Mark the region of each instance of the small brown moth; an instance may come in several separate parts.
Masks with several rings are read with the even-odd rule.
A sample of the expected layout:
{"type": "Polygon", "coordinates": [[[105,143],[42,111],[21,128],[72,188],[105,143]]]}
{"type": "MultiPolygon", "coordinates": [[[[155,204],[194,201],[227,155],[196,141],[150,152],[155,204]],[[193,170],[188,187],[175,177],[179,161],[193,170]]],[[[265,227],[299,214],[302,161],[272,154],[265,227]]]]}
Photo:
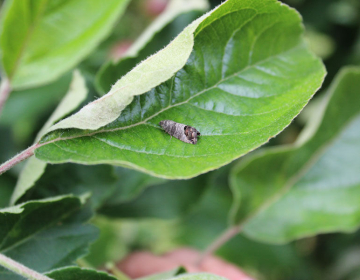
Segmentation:
{"type": "Polygon", "coordinates": [[[170,135],[175,137],[180,140],[186,143],[192,144],[196,144],[197,142],[197,138],[200,134],[201,133],[194,128],[180,123],[179,123],[169,120],[162,120],[164,121],[160,121],[159,125],[170,135]]]}

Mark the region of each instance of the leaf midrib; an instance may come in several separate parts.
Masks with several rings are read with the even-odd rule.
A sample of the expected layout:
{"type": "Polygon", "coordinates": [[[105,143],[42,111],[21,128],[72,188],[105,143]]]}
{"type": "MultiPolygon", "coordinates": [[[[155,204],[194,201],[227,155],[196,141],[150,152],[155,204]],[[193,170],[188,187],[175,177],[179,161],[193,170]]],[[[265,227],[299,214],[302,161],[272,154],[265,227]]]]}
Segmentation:
{"type": "MultiPolygon", "coordinates": [[[[90,135],[80,136],[83,137],[91,137],[98,141],[100,141],[108,145],[118,149],[133,152],[152,155],[157,156],[162,156],[179,158],[206,157],[220,155],[225,155],[223,152],[215,154],[214,153],[210,154],[195,155],[185,156],[171,155],[167,154],[151,153],[143,151],[127,149],[126,148],[117,146],[107,142],[100,138],[94,137],[94,134],[90,135]]],[[[210,137],[215,136],[219,137],[224,136],[230,136],[248,134],[268,127],[274,124],[272,121],[269,125],[249,131],[244,132],[240,133],[220,134],[216,135],[207,135],[202,137],[210,137]]],[[[60,149],[66,152],[71,153],[82,156],[89,157],[83,153],[79,153],[76,151],[69,150],[55,143],[60,140],[56,139],[42,144],[38,147],[48,144],[53,144],[60,149]]],[[[304,102],[299,102],[288,108],[290,109],[294,108],[303,103],[304,102]]],[[[71,140],[78,137],[69,137],[67,138],[63,138],[61,141],[71,140]]],[[[147,123],[143,123],[146,125],[159,129],[159,128],[147,123]]],[[[277,121],[284,116],[281,116],[274,121],[277,121]]],[[[112,160],[115,162],[120,162],[119,160],[112,160]]],[[[102,162],[102,160],[98,160],[95,162],[102,162]]],[[[128,161],[123,161],[121,162],[129,163],[128,161]]],[[[231,153],[227,155],[233,155],[231,153]]],[[[103,161],[106,163],[107,161],[103,161]]]]}

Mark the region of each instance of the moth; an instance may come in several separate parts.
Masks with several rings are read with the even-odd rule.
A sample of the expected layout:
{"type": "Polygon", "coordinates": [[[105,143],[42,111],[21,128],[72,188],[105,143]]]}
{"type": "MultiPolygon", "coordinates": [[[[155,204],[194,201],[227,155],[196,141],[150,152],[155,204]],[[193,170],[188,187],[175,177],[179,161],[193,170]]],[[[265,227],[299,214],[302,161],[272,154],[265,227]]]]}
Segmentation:
{"type": "Polygon", "coordinates": [[[180,140],[186,143],[192,144],[196,144],[198,139],[198,135],[199,137],[201,133],[194,128],[190,126],[172,121],[170,120],[162,120],[164,121],[160,121],[159,125],[170,135],[175,137],[180,140]]]}

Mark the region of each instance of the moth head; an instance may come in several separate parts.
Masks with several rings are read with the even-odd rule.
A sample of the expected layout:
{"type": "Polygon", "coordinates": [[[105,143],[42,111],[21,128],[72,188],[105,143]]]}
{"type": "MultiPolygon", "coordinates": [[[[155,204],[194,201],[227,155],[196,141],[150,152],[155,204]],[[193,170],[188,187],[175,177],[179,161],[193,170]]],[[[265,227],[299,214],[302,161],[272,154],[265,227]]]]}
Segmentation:
{"type": "Polygon", "coordinates": [[[190,126],[185,126],[184,129],[184,133],[188,140],[193,141],[191,142],[195,142],[192,144],[196,144],[197,140],[197,136],[200,135],[200,132],[199,132],[194,128],[190,126]]]}

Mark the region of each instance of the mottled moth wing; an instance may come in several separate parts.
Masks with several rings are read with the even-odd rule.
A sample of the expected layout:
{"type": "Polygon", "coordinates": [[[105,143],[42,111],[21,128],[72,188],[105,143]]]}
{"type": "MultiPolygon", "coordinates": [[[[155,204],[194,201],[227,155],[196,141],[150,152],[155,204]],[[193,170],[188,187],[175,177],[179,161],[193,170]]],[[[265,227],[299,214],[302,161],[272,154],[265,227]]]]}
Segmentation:
{"type": "Polygon", "coordinates": [[[196,144],[197,142],[197,138],[200,134],[201,133],[194,128],[190,126],[179,123],[169,120],[164,120],[159,123],[159,124],[168,134],[186,143],[192,144],[196,144]]]}

